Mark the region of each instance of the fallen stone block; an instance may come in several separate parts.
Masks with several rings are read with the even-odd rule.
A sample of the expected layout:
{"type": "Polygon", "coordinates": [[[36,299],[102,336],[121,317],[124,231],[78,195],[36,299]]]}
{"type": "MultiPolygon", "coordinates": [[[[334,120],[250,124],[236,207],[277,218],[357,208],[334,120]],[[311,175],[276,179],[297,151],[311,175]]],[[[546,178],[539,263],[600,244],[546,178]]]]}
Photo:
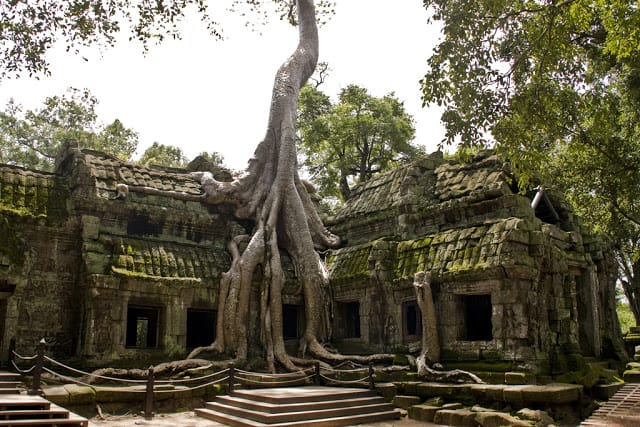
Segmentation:
{"type": "Polygon", "coordinates": [[[500,412],[479,412],[475,414],[474,422],[475,422],[482,427],[501,427],[505,426],[514,427],[531,427],[532,425],[528,422],[514,417],[509,414],[500,412]]]}
{"type": "Polygon", "coordinates": [[[417,396],[397,395],[392,399],[392,404],[397,407],[404,409],[408,409],[410,406],[417,405],[422,403],[422,399],[417,396]]]}
{"type": "Polygon", "coordinates": [[[441,407],[424,404],[420,404],[409,407],[408,412],[410,418],[418,421],[427,422],[433,422],[435,415],[437,411],[442,409],[441,407]]]}
{"type": "Polygon", "coordinates": [[[441,409],[435,413],[433,423],[451,426],[470,427],[474,427],[476,423],[475,419],[476,413],[468,409],[441,409]]]}

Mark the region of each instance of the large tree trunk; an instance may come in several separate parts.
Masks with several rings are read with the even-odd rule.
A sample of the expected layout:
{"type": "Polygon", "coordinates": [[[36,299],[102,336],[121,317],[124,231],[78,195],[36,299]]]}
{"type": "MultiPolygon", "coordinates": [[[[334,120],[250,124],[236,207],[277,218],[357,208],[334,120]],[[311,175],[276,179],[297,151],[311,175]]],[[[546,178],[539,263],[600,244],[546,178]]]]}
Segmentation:
{"type": "Polygon", "coordinates": [[[430,363],[440,362],[440,350],[439,337],[437,329],[437,321],[431,288],[431,275],[427,272],[422,271],[415,274],[413,286],[416,294],[417,302],[421,312],[422,326],[422,347],[421,352],[417,360],[418,366],[418,374],[424,373],[424,369],[430,363]]]}
{"type": "Polygon", "coordinates": [[[192,358],[204,350],[213,350],[230,354],[238,361],[246,359],[248,350],[248,330],[251,286],[255,270],[261,267],[264,271],[260,305],[261,338],[269,368],[274,371],[276,361],[289,370],[298,369],[285,350],[282,323],[282,291],[284,275],[280,259],[280,250],[286,251],[291,258],[303,291],[306,327],[300,341],[300,351],[325,360],[348,360],[363,361],[389,359],[393,355],[378,355],[374,357],[349,357],[330,353],[320,343],[329,338],[326,311],[328,304],[328,284],[327,275],[316,248],[336,247],[340,240],[325,229],[297,172],[295,123],[299,90],[314,71],[318,56],[318,37],[313,0],[297,0],[296,7],[299,29],[299,43],[294,53],[278,70],[274,83],[269,120],[265,138],[258,146],[244,176],[232,182],[218,182],[208,173],[194,173],[207,193],[207,203],[229,202],[236,204],[236,217],[252,219],[256,224],[251,236],[240,236],[230,243],[229,248],[232,255],[232,265],[221,281],[218,305],[217,339],[211,346],[194,350],[188,357],[192,358]],[[239,245],[243,241],[247,241],[246,248],[241,253],[239,245]]]}
{"type": "Polygon", "coordinates": [[[458,369],[447,371],[433,369],[428,366],[440,361],[440,350],[439,337],[437,329],[437,320],[431,287],[431,273],[422,271],[415,274],[413,283],[418,305],[421,311],[421,315],[423,328],[422,337],[422,347],[421,352],[417,359],[417,373],[419,377],[432,381],[445,382],[453,382],[457,383],[461,382],[484,383],[481,379],[472,373],[458,369]]]}

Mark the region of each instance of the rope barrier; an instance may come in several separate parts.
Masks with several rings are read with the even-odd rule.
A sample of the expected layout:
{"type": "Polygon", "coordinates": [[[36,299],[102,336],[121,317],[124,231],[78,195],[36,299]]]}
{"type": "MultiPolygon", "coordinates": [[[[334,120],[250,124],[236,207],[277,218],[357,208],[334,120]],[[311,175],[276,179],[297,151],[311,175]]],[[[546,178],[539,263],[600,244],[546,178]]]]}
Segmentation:
{"type": "MultiPolygon", "coordinates": [[[[22,356],[13,350],[14,355],[22,360],[36,360],[37,364],[28,369],[20,369],[13,360],[9,360],[16,371],[23,374],[34,372],[34,381],[40,374],[33,371],[40,369],[65,382],[77,384],[93,388],[100,386],[90,384],[80,379],[65,375],[43,366],[43,362],[47,361],[56,366],[85,377],[111,381],[131,387],[147,384],[147,390],[131,388],[122,391],[133,393],[171,393],[192,391],[212,386],[227,381],[231,393],[234,380],[241,384],[277,387],[312,383],[321,384],[321,380],[325,380],[329,384],[341,384],[345,385],[369,383],[370,388],[373,388],[373,366],[342,370],[330,367],[320,367],[319,362],[313,367],[290,373],[262,373],[239,370],[230,365],[230,367],[216,372],[198,377],[155,381],[153,377],[153,367],[149,368],[147,379],[126,379],[90,373],[74,368],[42,354],[44,346],[37,355],[29,357],[22,356]],[[353,380],[341,380],[322,374],[325,373],[362,373],[368,370],[368,374],[361,378],[353,380]],[[167,390],[156,390],[154,385],[170,386],[175,388],[167,390]],[[211,379],[214,380],[193,386],[186,386],[187,384],[200,383],[211,379]],[[270,379],[280,379],[275,381],[267,381],[270,379]]],[[[337,366],[346,365],[343,363],[337,366]]]]}
{"type": "Polygon", "coordinates": [[[365,372],[369,369],[365,367],[348,370],[340,370],[331,368],[321,367],[320,369],[325,371],[334,372],[344,373],[348,373],[365,372]]]}
{"type": "Polygon", "coordinates": [[[261,373],[245,371],[240,369],[235,368],[235,372],[247,375],[251,375],[271,378],[288,377],[295,375],[302,374],[308,375],[310,373],[315,373],[314,368],[309,368],[294,372],[282,373],[261,373]]]}
{"type": "Polygon", "coordinates": [[[265,382],[255,381],[241,377],[237,377],[238,381],[242,383],[258,385],[265,386],[281,386],[293,384],[298,384],[302,382],[306,382],[310,377],[306,376],[300,378],[287,381],[269,382],[265,382]]]}
{"type": "Polygon", "coordinates": [[[107,380],[124,383],[137,383],[142,384],[147,382],[146,380],[126,379],[98,375],[79,370],[66,365],[51,358],[46,355],[44,359],[56,365],[69,370],[75,373],[81,374],[83,376],[87,376],[107,380]]]}
{"type": "Polygon", "coordinates": [[[15,356],[22,360],[27,361],[31,361],[36,359],[37,357],[37,355],[27,357],[19,354],[14,350],[13,353],[15,356]]]}
{"type": "Polygon", "coordinates": [[[319,376],[327,381],[338,384],[349,384],[362,383],[368,380],[366,379],[368,378],[364,378],[353,380],[340,380],[329,377],[322,375],[319,376]]]}
{"type": "Polygon", "coordinates": [[[212,385],[218,384],[228,380],[230,378],[227,376],[217,380],[213,381],[200,385],[192,387],[187,387],[178,389],[170,390],[154,390],[154,393],[160,393],[158,394],[177,392],[190,391],[197,390],[203,388],[208,387],[212,385]]]}
{"type": "Polygon", "coordinates": [[[12,364],[14,369],[18,372],[22,374],[27,374],[31,373],[35,369],[35,365],[32,366],[28,369],[24,370],[19,368],[13,360],[11,360],[11,364],[12,364]]]}

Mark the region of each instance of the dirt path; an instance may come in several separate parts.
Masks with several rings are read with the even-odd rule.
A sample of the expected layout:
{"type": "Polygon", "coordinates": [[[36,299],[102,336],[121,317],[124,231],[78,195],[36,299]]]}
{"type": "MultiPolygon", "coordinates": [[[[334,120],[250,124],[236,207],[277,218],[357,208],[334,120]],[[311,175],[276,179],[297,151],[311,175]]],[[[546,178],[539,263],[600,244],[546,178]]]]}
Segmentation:
{"type": "MultiPolygon", "coordinates": [[[[225,425],[196,416],[192,411],[171,414],[161,414],[157,415],[151,420],[146,420],[141,416],[126,415],[124,416],[107,416],[102,420],[97,417],[92,418],[89,423],[89,427],[127,427],[131,426],[176,427],[225,427],[225,425]]],[[[400,420],[365,424],[360,424],[361,427],[421,427],[438,426],[435,424],[420,422],[405,418],[400,420]]]]}

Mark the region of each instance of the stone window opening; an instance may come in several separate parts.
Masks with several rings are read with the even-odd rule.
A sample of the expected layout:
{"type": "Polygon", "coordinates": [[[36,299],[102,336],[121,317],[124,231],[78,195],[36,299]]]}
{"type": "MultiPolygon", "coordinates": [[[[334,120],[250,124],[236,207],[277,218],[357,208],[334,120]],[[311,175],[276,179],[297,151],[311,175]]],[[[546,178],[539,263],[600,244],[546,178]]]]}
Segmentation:
{"type": "Polygon", "coordinates": [[[199,309],[189,308],[187,311],[187,330],[186,345],[187,349],[191,349],[203,346],[207,346],[214,342],[216,335],[216,331],[217,311],[210,309],[199,309]]]}
{"type": "Polygon", "coordinates": [[[464,321],[463,340],[468,341],[490,341],[493,339],[492,324],[492,306],[490,294],[481,294],[479,295],[462,295],[462,301],[464,321]]]}
{"type": "Polygon", "coordinates": [[[285,340],[299,339],[303,327],[301,321],[302,321],[301,310],[301,306],[297,305],[287,304],[283,304],[282,309],[282,314],[283,336],[285,340]]]}
{"type": "Polygon", "coordinates": [[[557,225],[560,221],[560,217],[555,209],[543,187],[540,186],[535,189],[535,194],[532,199],[531,206],[534,209],[536,217],[546,223],[557,225]]]}
{"type": "Polygon", "coordinates": [[[156,307],[150,307],[129,305],[127,308],[127,317],[125,347],[132,348],[146,349],[159,347],[159,334],[160,308],[156,307]]]}
{"type": "Polygon", "coordinates": [[[422,318],[419,306],[415,300],[403,303],[402,308],[403,337],[405,341],[414,341],[420,339],[422,332],[422,318]]]}

